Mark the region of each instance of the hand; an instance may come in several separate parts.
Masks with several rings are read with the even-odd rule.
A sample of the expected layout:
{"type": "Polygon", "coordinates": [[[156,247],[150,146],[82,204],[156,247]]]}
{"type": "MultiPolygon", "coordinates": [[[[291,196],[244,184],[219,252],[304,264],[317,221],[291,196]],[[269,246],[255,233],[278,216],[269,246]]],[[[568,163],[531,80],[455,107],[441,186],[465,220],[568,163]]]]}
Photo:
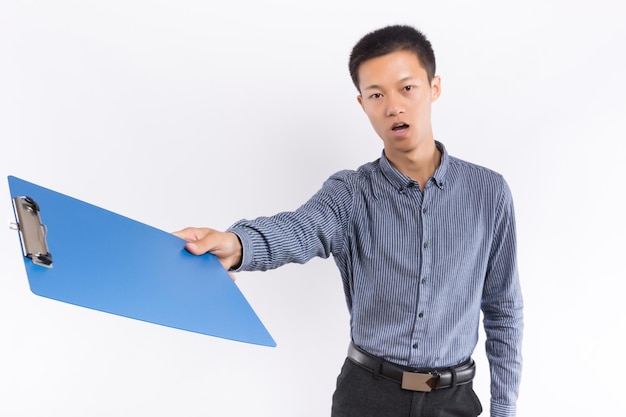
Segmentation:
{"type": "Polygon", "coordinates": [[[188,242],[185,246],[186,250],[195,255],[200,255],[209,252],[215,255],[227,271],[228,269],[240,265],[242,259],[242,247],[238,237],[233,232],[222,232],[208,228],[202,228],[188,227],[179,231],[172,233],[188,242]]]}

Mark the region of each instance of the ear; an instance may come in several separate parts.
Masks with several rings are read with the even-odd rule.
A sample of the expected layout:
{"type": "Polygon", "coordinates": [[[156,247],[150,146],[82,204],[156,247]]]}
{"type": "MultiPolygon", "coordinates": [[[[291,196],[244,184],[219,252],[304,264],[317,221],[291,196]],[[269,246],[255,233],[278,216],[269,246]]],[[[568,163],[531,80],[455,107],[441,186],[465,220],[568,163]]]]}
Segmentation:
{"type": "Polygon", "coordinates": [[[436,101],[439,97],[441,93],[441,80],[439,76],[434,76],[432,80],[431,81],[431,102],[432,102],[436,101]]]}
{"type": "Polygon", "coordinates": [[[361,96],[360,93],[357,97],[357,100],[362,109],[365,111],[363,100],[362,94],[361,96]]]}

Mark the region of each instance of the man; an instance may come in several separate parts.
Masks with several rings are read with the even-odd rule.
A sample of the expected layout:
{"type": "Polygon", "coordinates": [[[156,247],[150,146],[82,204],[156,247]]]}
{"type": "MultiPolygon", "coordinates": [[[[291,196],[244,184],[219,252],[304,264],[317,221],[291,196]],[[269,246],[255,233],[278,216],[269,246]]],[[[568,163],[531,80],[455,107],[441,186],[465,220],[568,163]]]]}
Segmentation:
{"type": "Polygon", "coordinates": [[[476,368],[471,356],[478,340],[479,315],[483,309],[487,352],[491,373],[491,416],[515,416],[521,370],[522,298],[517,274],[515,224],[511,192],[500,174],[450,156],[442,144],[434,140],[431,122],[431,106],[441,93],[441,79],[435,75],[435,57],[430,43],[422,33],[409,26],[388,26],[365,35],[352,50],[349,66],[352,78],[359,93],[358,101],[385,146],[380,158],[353,171],[342,171],[331,176],[311,199],[295,211],[237,222],[225,232],[202,228],[190,228],[174,233],[188,241],[186,248],[194,254],[213,252],[228,270],[267,270],[291,262],[304,263],[316,256],[327,258],[332,254],[341,273],[351,320],[351,344],[333,396],[332,417],[478,416],[483,410],[471,384],[476,368]]]}

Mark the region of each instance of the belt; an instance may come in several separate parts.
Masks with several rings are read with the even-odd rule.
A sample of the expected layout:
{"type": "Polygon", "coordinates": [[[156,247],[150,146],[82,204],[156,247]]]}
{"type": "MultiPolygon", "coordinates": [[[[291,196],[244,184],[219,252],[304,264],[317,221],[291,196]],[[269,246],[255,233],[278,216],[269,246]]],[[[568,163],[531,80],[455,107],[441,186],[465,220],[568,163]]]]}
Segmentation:
{"type": "Polygon", "coordinates": [[[459,365],[453,367],[432,369],[418,369],[401,366],[381,359],[367,353],[357,347],[351,342],[348,351],[348,358],[358,365],[374,373],[400,384],[402,388],[406,390],[426,392],[439,389],[448,388],[468,383],[474,378],[476,368],[475,363],[471,358],[459,365]]]}

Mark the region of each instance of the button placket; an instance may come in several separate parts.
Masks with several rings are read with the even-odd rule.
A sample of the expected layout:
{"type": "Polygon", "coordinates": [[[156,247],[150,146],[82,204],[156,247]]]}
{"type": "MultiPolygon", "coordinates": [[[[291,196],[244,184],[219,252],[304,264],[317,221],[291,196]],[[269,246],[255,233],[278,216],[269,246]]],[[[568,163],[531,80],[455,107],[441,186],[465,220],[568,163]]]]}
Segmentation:
{"type": "Polygon", "coordinates": [[[419,287],[419,295],[415,309],[416,320],[415,321],[413,334],[411,359],[419,360],[423,356],[421,351],[418,349],[421,345],[420,341],[426,337],[427,317],[428,308],[430,300],[430,286],[426,285],[428,281],[427,277],[429,276],[432,262],[432,243],[431,226],[432,222],[430,220],[431,211],[429,195],[430,193],[425,190],[421,193],[420,206],[416,214],[421,219],[421,239],[420,252],[421,262],[418,279],[419,287]]]}

